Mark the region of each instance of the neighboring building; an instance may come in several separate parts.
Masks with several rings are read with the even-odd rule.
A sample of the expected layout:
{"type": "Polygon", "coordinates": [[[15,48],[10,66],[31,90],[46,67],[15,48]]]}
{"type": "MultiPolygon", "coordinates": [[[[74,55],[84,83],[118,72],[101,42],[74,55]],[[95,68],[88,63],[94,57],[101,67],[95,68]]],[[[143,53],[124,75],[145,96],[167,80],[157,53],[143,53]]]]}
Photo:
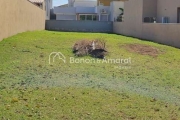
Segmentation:
{"type": "MultiPolygon", "coordinates": [[[[142,16],[143,14],[143,20],[144,18],[143,22],[147,22],[146,18],[150,17],[151,18],[155,18],[155,21],[158,23],[180,23],[180,0],[144,0],[142,1],[143,3],[143,12],[142,16]]],[[[151,22],[150,19],[149,21],[151,22]]]]}
{"type": "Polygon", "coordinates": [[[45,0],[45,5],[46,15],[46,19],[49,20],[50,20],[50,12],[53,7],[52,1],[54,0],[45,0]]]}
{"type": "Polygon", "coordinates": [[[52,8],[52,0],[27,0],[31,2],[42,9],[46,11],[46,19],[49,20],[50,18],[50,11],[52,8]]]}
{"type": "Polygon", "coordinates": [[[180,41],[179,43],[180,37],[180,0],[129,0],[124,2],[124,22],[114,22],[113,27],[113,29],[115,33],[133,37],[150,40],[160,43],[168,45],[175,46],[180,48],[180,41]]]}
{"type": "MultiPolygon", "coordinates": [[[[144,23],[154,23],[150,25],[154,27],[156,22],[159,26],[160,24],[157,23],[180,23],[180,0],[129,0],[124,2],[124,22],[123,22],[120,24],[121,26],[116,27],[118,23],[116,25],[116,22],[114,28],[116,29],[121,28],[120,32],[119,33],[130,36],[142,38],[143,34],[142,34],[145,29],[143,29],[143,26],[147,25],[144,23]]],[[[164,25],[168,28],[170,24],[162,24],[164,25]]]]}
{"type": "MultiPolygon", "coordinates": [[[[98,5],[109,6],[110,6],[110,2],[114,0],[97,0],[98,4],[98,5]]],[[[119,0],[117,0],[117,1],[118,1],[119,0]]]]}
{"type": "Polygon", "coordinates": [[[56,20],[56,15],[54,13],[54,9],[51,9],[50,12],[50,20],[56,20]]]}
{"type": "Polygon", "coordinates": [[[41,8],[42,9],[44,9],[44,0],[28,0],[31,2],[35,5],[41,8]]]}
{"type": "Polygon", "coordinates": [[[119,2],[117,5],[113,4],[110,6],[111,3],[106,1],[107,2],[103,2],[106,0],[69,0],[68,3],[68,7],[62,6],[56,7],[54,8],[54,12],[56,15],[56,20],[83,20],[100,21],[114,21],[114,17],[117,17],[117,15],[111,14],[114,9],[117,8],[116,12],[117,11],[122,12],[116,7],[120,4],[122,4],[122,5],[119,6],[123,6],[123,4],[123,2],[119,2]],[[109,6],[104,6],[104,3],[106,3],[105,5],[108,3],[110,3],[107,5],[109,6]]]}
{"type": "Polygon", "coordinates": [[[68,7],[68,4],[63,4],[65,5],[56,6],[59,7],[68,7]]]}
{"type": "Polygon", "coordinates": [[[120,12],[120,8],[124,9],[124,2],[118,1],[114,1],[110,3],[111,19],[110,17],[111,21],[117,21],[117,19],[122,12],[121,10],[120,12]]]}
{"type": "Polygon", "coordinates": [[[125,0],[97,0],[98,5],[109,6],[111,5],[111,2],[116,1],[116,2],[123,1],[127,1],[125,0]]]}

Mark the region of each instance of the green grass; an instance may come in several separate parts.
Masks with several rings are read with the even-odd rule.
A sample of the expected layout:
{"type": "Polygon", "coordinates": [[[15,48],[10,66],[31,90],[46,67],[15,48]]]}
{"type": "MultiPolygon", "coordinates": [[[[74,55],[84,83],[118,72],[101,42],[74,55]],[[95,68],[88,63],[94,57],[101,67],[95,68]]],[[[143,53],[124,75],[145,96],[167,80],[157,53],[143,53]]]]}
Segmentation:
{"type": "MultiPolygon", "coordinates": [[[[0,42],[0,110],[0,119],[20,120],[29,119],[50,119],[54,120],[65,119],[103,119],[111,120],[118,119],[122,120],[127,119],[146,119],[158,119],[167,120],[171,119],[178,120],[180,116],[180,50],[175,48],[150,42],[138,40],[139,39],[112,34],[90,33],[57,32],[43,31],[36,31],[34,32],[27,32],[5,39],[0,42]],[[133,63],[126,65],[132,68],[129,69],[117,69],[118,66],[127,66],[123,64],[92,64],[94,63],[86,64],[69,64],[69,57],[74,57],[71,49],[74,43],[79,40],[86,39],[92,40],[102,38],[106,41],[108,52],[107,58],[127,58],[131,57],[133,63]],[[128,51],[125,46],[128,44],[139,44],[148,45],[158,49],[163,52],[156,57],[140,54],[128,51]],[[49,54],[52,52],[61,52],[66,56],[67,60],[66,65],[61,61],[56,60],[53,64],[49,64],[49,54]]],[[[87,56],[82,58],[86,59],[91,58],[87,56]]]]}

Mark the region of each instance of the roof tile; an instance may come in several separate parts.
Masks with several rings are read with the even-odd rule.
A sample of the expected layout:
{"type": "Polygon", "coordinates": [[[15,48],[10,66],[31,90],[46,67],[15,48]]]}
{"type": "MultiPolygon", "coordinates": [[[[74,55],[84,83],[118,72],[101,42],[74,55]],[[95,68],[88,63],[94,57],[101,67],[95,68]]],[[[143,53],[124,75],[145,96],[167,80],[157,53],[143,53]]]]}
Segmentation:
{"type": "Polygon", "coordinates": [[[43,3],[44,0],[29,0],[30,2],[37,3],[43,3]]]}

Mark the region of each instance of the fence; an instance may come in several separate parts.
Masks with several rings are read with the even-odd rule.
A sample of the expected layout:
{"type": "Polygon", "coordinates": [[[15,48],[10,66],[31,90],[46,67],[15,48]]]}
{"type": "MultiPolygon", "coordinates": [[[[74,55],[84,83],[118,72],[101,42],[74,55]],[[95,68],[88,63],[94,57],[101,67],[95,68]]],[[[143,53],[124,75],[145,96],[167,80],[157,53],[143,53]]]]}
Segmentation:
{"type": "Polygon", "coordinates": [[[159,43],[172,46],[175,47],[180,48],[180,24],[174,23],[169,24],[165,23],[166,24],[158,23],[143,23],[139,26],[137,27],[133,27],[129,24],[128,24],[121,22],[114,22],[113,28],[113,32],[119,34],[125,35],[128,36],[136,37],[142,39],[144,39],[159,43]]]}
{"type": "Polygon", "coordinates": [[[112,33],[113,31],[113,23],[111,22],[107,22],[91,21],[81,21],[71,20],[67,21],[59,20],[47,20],[46,23],[46,30],[64,31],[68,31],[81,32],[97,32],[108,33],[112,33]]]}
{"type": "Polygon", "coordinates": [[[1,4],[0,11],[0,40],[16,34],[21,32],[37,30],[43,30],[45,27],[45,11],[44,11],[26,0],[0,0],[0,6],[1,4]]]}
{"type": "Polygon", "coordinates": [[[159,43],[172,46],[175,47],[180,48],[180,24],[173,23],[169,24],[165,24],[157,23],[156,24],[150,23],[151,24],[144,23],[142,26],[142,39],[145,39],[153,41],[159,43]]]}

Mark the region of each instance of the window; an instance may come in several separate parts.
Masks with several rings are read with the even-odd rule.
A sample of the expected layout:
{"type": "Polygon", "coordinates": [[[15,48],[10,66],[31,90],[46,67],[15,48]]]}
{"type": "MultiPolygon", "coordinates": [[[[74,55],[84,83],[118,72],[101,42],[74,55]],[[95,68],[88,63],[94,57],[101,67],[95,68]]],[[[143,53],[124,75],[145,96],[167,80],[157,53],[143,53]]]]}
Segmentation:
{"type": "Polygon", "coordinates": [[[92,15],[87,15],[86,18],[86,20],[88,20],[92,21],[92,15]]]}
{"type": "Polygon", "coordinates": [[[97,16],[95,15],[93,15],[93,21],[97,21],[97,16]]]}
{"type": "Polygon", "coordinates": [[[80,15],[80,20],[92,21],[96,21],[97,20],[97,16],[95,15],[91,15],[93,14],[89,15],[88,14],[86,15],[80,15]]]}
{"type": "Polygon", "coordinates": [[[87,16],[83,15],[80,15],[80,20],[86,20],[85,17],[87,16]]]}
{"type": "Polygon", "coordinates": [[[178,8],[177,13],[177,23],[180,23],[180,8],[178,8]]]}

